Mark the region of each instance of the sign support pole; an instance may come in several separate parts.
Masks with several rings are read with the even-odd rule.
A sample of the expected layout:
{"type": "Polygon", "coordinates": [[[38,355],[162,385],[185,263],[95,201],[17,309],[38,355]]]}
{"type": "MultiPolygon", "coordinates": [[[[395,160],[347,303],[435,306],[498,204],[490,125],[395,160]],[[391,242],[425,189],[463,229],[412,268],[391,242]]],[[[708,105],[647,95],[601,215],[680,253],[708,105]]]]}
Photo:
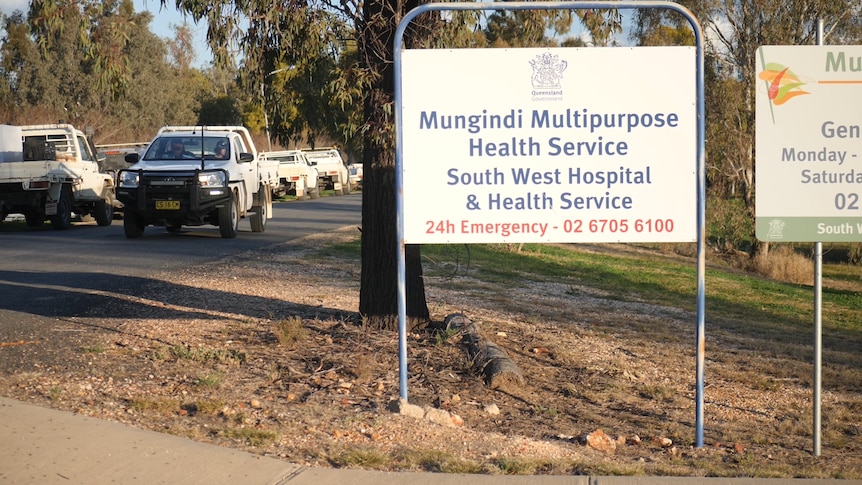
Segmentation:
{"type": "MultiPolygon", "coordinates": [[[[821,415],[822,339],[822,241],[815,242],[814,255],[814,347],[813,372],[813,452],[816,457],[821,455],[821,415]]],[[[817,21],[817,29],[816,36],[818,45],[823,45],[823,19],[817,21]]]]}
{"type": "Polygon", "coordinates": [[[545,1],[527,2],[523,1],[472,3],[430,3],[421,5],[408,12],[399,22],[394,39],[394,95],[395,162],[397,246],[398,260],[397,265],[398,291],[400,398],[407,400],[406,285],[406,270],[403,161],[404,154],[402,117],[403,109],[402,58],[404,34],[409,24],[420,14],[435,11],[529,10],[640,9],[660,9],[671,10],[683,16],[689,23],[695,37],[696,57],[696,134],[697,138],[696,157],[697,287],[696,372],[696,432],[695,443],[698,448],[704,447],[703,426],[705,324],[705,140],[704,60],[703,33],[699,23],[690,10],[674,2],[649,0],[631,1],[545,1]]]}

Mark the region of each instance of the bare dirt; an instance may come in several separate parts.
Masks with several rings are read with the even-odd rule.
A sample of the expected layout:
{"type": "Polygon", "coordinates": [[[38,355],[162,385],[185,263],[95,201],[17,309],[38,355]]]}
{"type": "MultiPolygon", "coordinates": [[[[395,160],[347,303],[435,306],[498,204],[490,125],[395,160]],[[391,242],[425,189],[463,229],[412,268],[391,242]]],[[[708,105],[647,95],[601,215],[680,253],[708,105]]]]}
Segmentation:
{"type": "Polygon", "coordinates": [[[313,466],[478,473],[725,476],[862,478],[862,396],[858,381],[858,358],[832,353],[828,357],[823,407],[826,416],[822,457],[812,455],[812,403],[810,349],[804,337],[768,343],[738,334],[739,325],[709,329],[704,448],[695,447],[695,315],[678,309],[605,299],[599,291],[568,284],[526,282],[521,289],[504,293],[466,275],[453,280],[427,275],[426,289],[432,316],[437,322],[459,311],[477,324],[483,336],[500,346],[519,367],[526,382],[521,388],[492,391],[468,357],[459,335],[422,330],[407,334],[408,367],[406,392],[410,403],[448,412],[446,424],[391,412],[390,403],[401,395],[397,334],[365,328],[358,314],[359,261],[339,259],[319,250],[329,244],[359,238],[355,227],[202,266],[157,275],[142,295],[101,292],[114,308],[115,319],[81,316],[57,321],[52,334],[30,341],[3,341],[0,353],[0,394],[11,398],[313,466]]]}

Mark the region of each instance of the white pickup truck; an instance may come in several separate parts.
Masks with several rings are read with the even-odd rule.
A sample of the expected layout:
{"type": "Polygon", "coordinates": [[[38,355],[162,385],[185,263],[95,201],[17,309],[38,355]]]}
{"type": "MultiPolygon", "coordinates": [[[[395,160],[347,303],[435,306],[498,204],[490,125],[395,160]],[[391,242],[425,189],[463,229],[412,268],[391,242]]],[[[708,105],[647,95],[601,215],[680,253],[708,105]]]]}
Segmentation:
{"type": "Polygon", "coordinates": [[[351,184],[348,170],[338,150],[333,147],[324,147],[326,148],[306,149],[302,149],[312,166],[316,167],[318,171],[318,184],[321,188],[334,190],[336,195],[343,195],[351,193],[351,184]]]}
{"type": "Polygon", "coordinates": [[[308,198],[315,199],[319,198],[318,177],[318,170],[310,164],[304,153],[300,150],[285,150],[281,151],[260,152],[261,159],[274,160],[279,163],[278,175],[280,183],[274,189],[274,195],[279,197],[289,192],[293,191],[298,200],[304,200],[308,198]]]}
{"type": "Polygon", "coordinates": [[[49,125],[0,126],[0,217],[2,221],[11,213],[23,214],[27,225],[31,227],[41,226],[48,219],[54,229],[65,229],[71,226],[73,213],[79,216],[93,216],[100,227],[110,225],[113,219],[113,205],[115,194],[114,178],[110,174],[102,172],[97,157],[83,132],[68,124],[47,124],[49,125]]]}
{"type": "Polygon", "coordinates": [[[364,167],[362,163],[353,163],[347,165],[349,173],[349,179],[353,188],[362,188],[364,175],[364,167]]]}
{"type": "Polygon", "coordinates": [[[133,165],[119,171],[117,197],[124,205],[124,231],[127,238],[138,238],[142,236],[147,225],[164,226],[168,232],[179,232],[183,226],[200,226],[209,224],[219,227],[222,238],[234,238],[238,234],[240,218],[249,218],[252,232],[264,232],[267,222],[272,216],[272,189],[278,182],[278,163],[270,160],[261,160],[247,129],[241,126],[167,126],[160,129],[143,154],[130,153],[125,156],[125,161],[133,165]]]}

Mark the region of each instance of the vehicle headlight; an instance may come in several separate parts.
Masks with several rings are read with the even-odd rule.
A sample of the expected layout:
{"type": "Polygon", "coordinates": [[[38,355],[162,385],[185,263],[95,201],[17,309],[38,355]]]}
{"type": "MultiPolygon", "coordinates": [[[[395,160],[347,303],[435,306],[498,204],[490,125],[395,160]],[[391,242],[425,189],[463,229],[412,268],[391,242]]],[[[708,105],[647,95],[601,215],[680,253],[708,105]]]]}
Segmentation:
{"type": "Polygon", "coordinates": [[[200,185],[203,187],[223,187],[225,184],[225,173],[220,171],[216,172],[203,172],[198,175],[200,185]]]}
{"type": "Polygon", "coordinates": [[[137,188],[139,183],[139,177],[138,172],[132,171],[121,171],[119,177],[119,186],[125,188],[137,188]]]}

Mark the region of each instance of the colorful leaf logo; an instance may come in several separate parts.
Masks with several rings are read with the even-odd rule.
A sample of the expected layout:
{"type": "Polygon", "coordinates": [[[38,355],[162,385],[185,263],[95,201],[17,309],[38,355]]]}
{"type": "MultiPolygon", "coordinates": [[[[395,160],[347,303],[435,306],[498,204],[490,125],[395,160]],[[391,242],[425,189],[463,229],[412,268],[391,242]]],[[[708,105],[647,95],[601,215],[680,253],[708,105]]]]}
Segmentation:
{"type": "Polygon", "coordinates": [[[777,63],[768,63],[763,71],[759,73],[758,77],[768,83],[768,96],[771,102],[775,105],[781,105],[793,98],[800,95],[811,94],[801,89],[806,83],[802,82],[789,68],[777,63]]]}

